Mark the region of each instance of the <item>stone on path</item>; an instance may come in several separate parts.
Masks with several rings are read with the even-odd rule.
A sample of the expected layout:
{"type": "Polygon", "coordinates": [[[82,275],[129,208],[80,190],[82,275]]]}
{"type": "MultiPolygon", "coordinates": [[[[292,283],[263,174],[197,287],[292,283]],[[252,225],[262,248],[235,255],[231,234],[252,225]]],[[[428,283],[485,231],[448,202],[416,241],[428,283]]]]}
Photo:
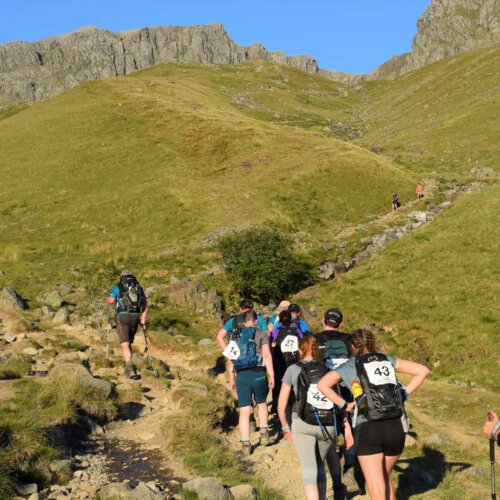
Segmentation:
{"type": "Polygon", "coordinates": [[[63,304],[64,301],[62,296],[58,290],[54,290],[56,291],[45,293],[43,297],[43,303],[55,310],[60,309],[63,304]]]}
{"type": "Polygon", "coordinates": [[[50,463],[49,467],[51,471],[57,473],[67,469],[70,469],[71,465],[71,461],[68,459],[62,459],[60,460],[56,460],[50,463]]]}
{"type": "Polygon", "coordinates": [[[4,335],[4,340],[9,343],[15,342],[16,338],[17,340],[17,335],[10,333],[8,333],[4,335]]]}
{"type": "Polygon", "coordinates": [[[155,489],[150,488],[146,483],[140,482],[132,491],[127,494],[126,500],[164,500],[164,495],[155,488],[155,489]]]}
{"type": "Polygon", "coordinates": [[[257,500],[258,496],[256,490],[250,485],[239,485],[231,488],[230,487],[230,491],[234,500],[257,500]]]}
{"type": "Polygon", "coordinates": [[[52,321],[54,325],[63,325],[68,323],[69,317],[68,313],[66,308],[62,307],[54,316],[52,321]]]}
{"type": "Polygon", "coordinates": [[[23,353],[30,356],[36,356],[39,350],[33,347],[28,347],[23,349],[23,353]]]}
{"type": "Polygon", "coordinates": [[[29,308],[27,303],[14,289],[7,287],[2,289],[0,296],[0,308],[16,311],[17,310],[28,310],[29,308]]]}
{"type": "Polygon", "coordinates": [[[200,477],[189,481],[183,484],[183,488],[197,493],[200,500],[228,500],[231,498],[230,493],[215,477],[200,477]]]}
{"type": "Polygon", "coordinates": [[[31,495],[38,492],[38,487],[36,483],[32,483],[28,484],[17,484],[16,487],[17,492],[21,495],[26,496],[31,495]]]}
{"type": "Polygon", "coordinates": [[[77,378],[78,382],[81,386],[92,390],[92,392],[96,394],[100,394],[103,398],[107,399],[110,395],[112,391],[112,384],[105,380],[95,378],[91,376],[83,376],[77,378]]]}
{"type": "Polygon", "coordinates": [[[110,483],[100,488],[98,491],[101,500],[116,499],[123,499],[127,498],[128,493],[130,493],[131,489],[127,483],[110,483]]]}

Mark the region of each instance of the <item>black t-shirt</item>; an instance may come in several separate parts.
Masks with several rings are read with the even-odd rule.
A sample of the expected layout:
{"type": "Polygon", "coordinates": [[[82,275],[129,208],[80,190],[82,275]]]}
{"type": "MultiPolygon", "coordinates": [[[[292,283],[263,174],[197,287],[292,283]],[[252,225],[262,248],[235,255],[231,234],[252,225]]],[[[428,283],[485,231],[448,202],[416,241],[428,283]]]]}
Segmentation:
{"type": "Polygon", "coordinates": [[[340,340],[344,342],[346,346],[347,351],[350,356],[353,355],[352,350],[351,343],[351,339],[352,335],[346,333],[340,332],[333,330],[327,330],[320,333],[314,334],[318,344],[318,360],[324,360],[324,352],[325,346],[328,340],[340,340]]]}

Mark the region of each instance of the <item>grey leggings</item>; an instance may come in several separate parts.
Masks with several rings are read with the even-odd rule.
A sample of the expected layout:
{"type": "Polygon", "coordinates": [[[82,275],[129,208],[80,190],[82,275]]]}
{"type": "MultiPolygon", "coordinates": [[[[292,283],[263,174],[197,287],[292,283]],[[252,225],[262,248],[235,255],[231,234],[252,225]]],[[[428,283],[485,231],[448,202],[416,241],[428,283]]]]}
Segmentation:
{"type": "Polygon", "coordinates": [[[310,425],[297,417],[292,419],[292,437],[301,464],[303,481],[304,486],[326,483],[326,477],[324,461],[329,449],[332,445],[336,446],[336,438],[333,426],[325,427],[332,439],[326,442],[319,426],[315,425],[310,425]]]}

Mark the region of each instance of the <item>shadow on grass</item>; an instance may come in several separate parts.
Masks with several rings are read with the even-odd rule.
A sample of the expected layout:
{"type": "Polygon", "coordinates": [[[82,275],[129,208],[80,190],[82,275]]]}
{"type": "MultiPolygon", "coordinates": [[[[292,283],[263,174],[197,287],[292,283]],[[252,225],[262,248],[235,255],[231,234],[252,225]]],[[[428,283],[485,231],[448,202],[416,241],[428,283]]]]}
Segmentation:
{"type": "Polygon", "coordinates": [[[408,500],[414,495],[422,494],[435,489],[442,482],[446,472],[452,468],[457,471],[461,471],[468,468],[472,465],[467,463],[446,462],[444,454],[440,451],[426,446],[422,447],[423,456],[413,458],[404,460],[399,460],[395,467],[395,471],[400,472],[398,487],[396,493],[397,500],[408,500]]]}

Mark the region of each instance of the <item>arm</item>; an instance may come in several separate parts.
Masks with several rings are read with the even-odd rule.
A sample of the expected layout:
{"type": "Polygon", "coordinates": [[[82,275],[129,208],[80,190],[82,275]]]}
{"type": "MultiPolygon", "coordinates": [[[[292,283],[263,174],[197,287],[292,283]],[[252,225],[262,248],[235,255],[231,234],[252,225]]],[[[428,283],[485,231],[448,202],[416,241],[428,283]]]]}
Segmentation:
{"type": "Polygon", "coordinates": [[[492,436],[492,432],[494,428],[498,423],[499,419],[498,415],[494,412],[492,412],[493,420],[491,421],[487,418],[484,424],[483,429],[483,433],[487,439],[493,439],[493,440],[497,439],[500,432],[500,428],[496,431],[494,436],[492,436]]]}
{"type": "Polygon", "coordinates": [[[273,366],[271,353],[270,349],[269,344],[262,344],[262,354],[264,365],[268,373],[269,379],[269,387],[270,389],[274,388],[274,370],[273,366]]]}
{"type": "Polygon", "coordinates": [[[291,442],[292,441],[292,437],[289,423],[288,423],[286,415],[286,408],[288,403],[291,390],[290,386],[283,382],[282,383],[277,406],[278,414],[283,430],[284,435],[287,440],[291,442]]]}
{"type": "Polygon", "coordinates": [[[148,312],[149,306],[149,304],[147,298],[145,298],[145,302],[144,309],[141,316],[141,321],[142,329],[145,330],[146,326],[146,320],[148,312]]]}
{"type": "Polygon", "coordinates": [[[226,346],[224,339],[226,336],[228,332],[223,328],[221,328],[218,332],[216,338],[217,341],[222,350],[225,350],[226,346]]]}
{"type": "Polygon", "coordinates": [[[412,361],[396,358],[396,371],[399,372],[409,374],[413,376],[406,388],[406,392],[410,394],[418,388],[429,373],[429,369],[425,366],[421,364],[412,361]]]}
{"type": "Polygon", "coordinates": [[[318,390],[322,393],[339,408],[346,411],[351,411],[356,403],[355,401],[351,403],[347,404],[345,400],[332,389],[333,386],[338,384],[342,380],[338,373],[334,371],[330,371],[318,382],[317,386],[318,390]]]}

